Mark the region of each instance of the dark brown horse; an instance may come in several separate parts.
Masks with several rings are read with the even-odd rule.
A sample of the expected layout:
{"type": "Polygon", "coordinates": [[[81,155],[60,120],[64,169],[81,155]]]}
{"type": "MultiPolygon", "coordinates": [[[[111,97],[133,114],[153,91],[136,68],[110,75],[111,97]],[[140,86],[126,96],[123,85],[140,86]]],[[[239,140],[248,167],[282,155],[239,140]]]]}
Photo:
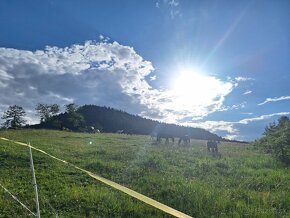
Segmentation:
{"type": "Polygon", "coordinates": [[[217,153],[218,153],[218,148],[217,144],[219,144],[217,142],[213,140],[209,140],[208,142],[207,140],[207,146],[208,152],[217,153]]]}
{"type": "Polygon", "coordinates": [[[185,145],[189,145],[190,143],[190,137],[187,135],[183,135],[185,136],[182,136],[179,138],[178,145],[182,144],[180,143],[183,142],[184,144],[185,145]]]}
{"type": "Polygon", "coordinates": [[[169,134],[163,133],[158,133],[156,137],[157,137],[157,142],[160,143],[162,142],[162,138],[163,138],[165,139],[165,143],[169,143],[169,139],[171,139],[171,140],[174,144],[175,139],[173,138],[175,137],[169,134]]]}

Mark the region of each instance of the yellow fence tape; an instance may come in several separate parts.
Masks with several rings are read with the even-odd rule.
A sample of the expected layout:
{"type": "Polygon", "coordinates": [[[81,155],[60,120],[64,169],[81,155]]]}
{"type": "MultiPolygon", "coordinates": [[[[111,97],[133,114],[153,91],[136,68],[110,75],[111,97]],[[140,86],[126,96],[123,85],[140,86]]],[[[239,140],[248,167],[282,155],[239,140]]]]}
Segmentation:
{"type": "MultiPolygon", "coordinates": [[[[30,145],[31,148],[40,152],[54,159],[69,165],[87,174],[91,177],[109,186],[129,195],[145,203],[163,211],[167,213],[176,217],[183,218],[191,218],[191,216],[177,210],[157,201],[144,195],[137,192],[119,184],[105,178],[97,175],[91,172],[86,170],[66,161],[56,157],[42,150],[37,148],[30,145]]],[[[0,139],[7,141],[8,141],[21,145],[29,147],[29,145],[24,143],[12,140],[10,140],[6,138],[0,137],[0,139]]]]}

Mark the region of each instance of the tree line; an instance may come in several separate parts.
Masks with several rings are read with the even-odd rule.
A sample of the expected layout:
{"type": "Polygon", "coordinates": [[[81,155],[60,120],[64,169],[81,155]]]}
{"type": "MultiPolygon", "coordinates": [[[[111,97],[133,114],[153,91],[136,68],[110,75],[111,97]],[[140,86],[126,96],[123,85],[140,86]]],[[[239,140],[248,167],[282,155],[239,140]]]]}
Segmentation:
{"type": "MultiPolygon", "coordinates": [[[[25,120],[26,113],[23,107],[16,105],[12,105],[14,106],[9,106],[9,108],[4,113],[1,118],[6,121],[2,124],[2,127],[7,128],[11,128],[15,129],[23,127],[27,122],[26,118],[25,120]]],[[[40,103],[35,106],[36,113],[40,119],[40,123],[43,123],[48,121],[60,113],[60,106],[57,104],[47,104],[40,103]]],[[[77,106],[74,104],[68,104],[66,105],[65,106],[65,110],[66,112],[72,114],[74,110],[75,111],[77,110],[77,106]]]]}

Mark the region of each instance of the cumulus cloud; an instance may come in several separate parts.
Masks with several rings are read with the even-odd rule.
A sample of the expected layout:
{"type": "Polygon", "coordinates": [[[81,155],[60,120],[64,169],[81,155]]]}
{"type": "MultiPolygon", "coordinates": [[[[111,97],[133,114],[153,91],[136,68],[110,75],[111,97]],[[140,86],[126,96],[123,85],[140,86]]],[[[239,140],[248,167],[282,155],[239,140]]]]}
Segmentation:
{"type": "Polygon", "coordinates": [[[258,104],[260,106],[270,102],[274,102],[278,101],[289,100],[290,98],[290,96],[282,96],[280,97],[270,98],[266,98],[266,100],[265,101],[258,104]]]}
{"type": "Polygon", "coordinates": [[[248,77],[244,77],[238,76],[240,77],[235,77],[235,80],[239,82],[250,81],[256,80],[253,78],[248,77]]]}
{"type": "Polygon", "coordinates": [[[111,43],[87,41],[84,45],[75,44],[70,47],[60,48],[47,46],[45,50],[29,51],[6,48],[0,48],[0,71],[1,75],[0,84],[0,93],[1,105],[8,105],[15,104],[22,105],[27,108],[33,108],[37,102],[56,103],[62,104],[74,101],[80,104],[93,103],[125,109],[125,105],[131,106],[131,112],[134,112],[133,96],[140,104],[141,98],[139,94],[150,95],[150,87],[144,79],[154,69],[151,62],[145,60],[135,52],[133,48],[127,46],[123,46],[116,42],[111,43]]]}
{"type": "Polygon", "coordinates": [[[87,104],[104,105],[120,109],[154,119],[175,123],[187,117],[196,118],[203,117],[220,109],[226,96],[231,92],[234,86],[231,82],[225,82],[215,77],[209,76],[199,77],[197,81],[190,85],[201,89],[192,92],[188,99],[172,90],[163,90],[151,87],[145,78],[153,80],[157,77],[150,74],[155,70],[151,62],[145,60],[131,47],[122,45],[116,42],[109,42],[102,36],[101,42],[88,41],[83,44],[77,44],[63,48],[47,46],[44,50],[28,51],[9,48],[0,48],[0,109],[0,113],[6,110],[4,106],[15,104],[20,105],[31,111],[29,115],[31,122],[35,121],[33,109],[37,103],[57,103],[62,105],[74,102],[80,105],[87,104]],[[211,86],[202,86],[202,81],[210,82],[211,86]]]}

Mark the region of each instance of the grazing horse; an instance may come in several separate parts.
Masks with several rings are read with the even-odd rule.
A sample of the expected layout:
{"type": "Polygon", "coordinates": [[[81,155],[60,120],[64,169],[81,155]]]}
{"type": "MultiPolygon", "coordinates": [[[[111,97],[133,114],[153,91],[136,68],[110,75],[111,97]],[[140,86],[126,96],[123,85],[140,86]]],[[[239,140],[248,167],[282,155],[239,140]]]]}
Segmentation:
{"type": "Polygon", "coordinates": [[[89,129],[89,133],[95,133],[93,134],[97,133],[100,133],[100,130],[98,129],[96,129],[92,126],[90,126],[89,129]]]}
{"type": "Polygon", "coordinates": [[[185,136],[181,136],[179,139],[178,144],[179,146],[183,140],[184,145],[189,145],[190,143],[190,137],[187,135],[183,135],[185,136]]]}
{"type": "Polygon", "coordinates": [[[163,133],[162,135],[162,133],[158,133],[156,137],[158,143],[161,143],[162,142],[162,138],[163,138],[167,141],[164,142],[169,143],[169,139],[171,139],[174,144],[175,139],[174,141],[174,136],[171,136],[173,135],[163,133]]]}
{"type": "Polygon", "coordinates": [[[123,134],[124,132],[124,130],[117,130],[116,133],[119,134],[123,134]]]}
{"type": "Polygon", "coordinates": [[[218,153],[218,149],[217,142],[213,140],[210,140],[207,142],[207,146],[208,152],[217,153],[218,153]]]}
{"type": "Polygon", "coordinates": [[[90,126],[89,129],[89,133],[96,133],[96,131],[94,127],[92,126],[90,126]]]}
{"type": "Polygon", "coordinates": [[[155,140],[155,137],[157,137],[157,134],[155,133],[151,133],[150,135],[150,139],[151,141],[155,140]]]}

